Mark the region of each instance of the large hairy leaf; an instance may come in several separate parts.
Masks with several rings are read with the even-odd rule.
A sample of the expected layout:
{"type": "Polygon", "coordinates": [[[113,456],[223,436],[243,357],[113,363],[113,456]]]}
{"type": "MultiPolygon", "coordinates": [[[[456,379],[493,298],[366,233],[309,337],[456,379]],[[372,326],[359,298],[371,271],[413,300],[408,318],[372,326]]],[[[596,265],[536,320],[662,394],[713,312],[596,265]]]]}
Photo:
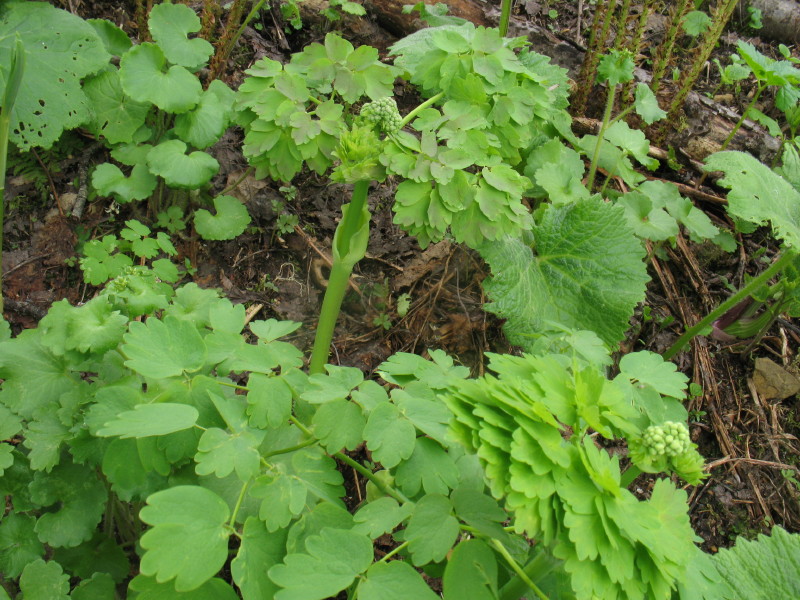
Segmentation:
{"type": "Polygon", "coordinates": [[[635,306],[644,299],[645,286],[648,278],[643,260],[645,252],[626,222],[623,210],[596,197],[573,205],[548,207],[533,230],[534,242],[531,247],[519,239],[508,238],[482,246],[479,251],[491,267],[492,277],[485,282],[485,290],[492,301],[485,309],[507,320],[504,329],[509,341],[523,347],[531,345],[538,334],[563,328],[593,331],[610,346],[622,340],[635,306]]]}
{"type": "Polygon", "coordinates": [[[741,219],[760,225],[770,222],[775,236],[780,238],[787,244],[795,248],[800,247],[800,193],[788,182],[750,155],[741,152],[727,151],[714,154],[706,159],[706,171],[723,171],[725,175],[719,182],[732,190],[728,193],[728,212],[741,219]]]}
{"type": "Polygon", "coordinates": [[[75,128],[88,120],[90,115],[87,99],[81,89],[80,80],[107,65],[110,57],[93,27],[81,19],[46,2],[2,2],[0,8],[0,96],[3,96],[8,76],[7,66],[18,35],[25,49],[25,67],[18,95],[12,109],[10,135],[11,141],[21,149],[25,150],[32,146],[50,147],[60,136],[63,130],[75,128]]]}

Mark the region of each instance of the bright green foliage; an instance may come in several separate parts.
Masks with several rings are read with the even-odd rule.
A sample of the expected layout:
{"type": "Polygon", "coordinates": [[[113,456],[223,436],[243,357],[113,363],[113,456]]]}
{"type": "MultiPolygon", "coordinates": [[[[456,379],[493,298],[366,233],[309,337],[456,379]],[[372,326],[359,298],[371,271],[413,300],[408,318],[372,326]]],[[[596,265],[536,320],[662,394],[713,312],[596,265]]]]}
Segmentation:
{"type": "Polygon", "coordinates": [[[601,57],[597,70],[598,81],[605,82],[612,86],[628,81],[632,80],[634,76],[633,72],[635,67],[632,54],[626,50],[613,50],[601,57]]]}
{"type": "Polygon", "coordinates": [[[163,178],[170,187],[194,189],[202,187],[209,182],[219,169],[219,164],[211,155],[198,151],[187,154],[187,147],[185,143],[179,140],[170,140],[157,145],[147,154],[147,165],[152,173],[163,178]]]}
{"type": "Polygon", "coordinates": [[[623,396],[595,367],[579,369],[554,356],[512,358],[508,356],[492,356],[492,368],[500,375],[456,383],[444,398],[457,417],[452,426],[453,435],[479,455],[494,496],[505,500],[506,507],[515,515],[514,527],[550,546],[554,555],[563,560],[577,599],[634,598],[670,598],[677,581],[682,581],[695,547],[686,509],[686,494],[664,479],[657,482],[649,501],[640,501],[620,485],[619,460],[600,448],[584,434],[589,427],[606,437],[636,434],[635,415],[623,396]]]}
{"type": "Polygon", "coordinates": [[[226,240],[235,238],[242,233],[251,222],[250,216],[242,203],[234,197],[223,195],[214,198],[214,204],[216,211],[216,215],[211,215],[209,211],[202,209],[195,212],[195,229],[204,239],[215,240],[226,240]]]}
{"type": "MultiPolygon", "coordinates": [[[[20,89],[12,109],[10,140],[24,151],[32,146],[51,147],[64,130],[77,127],[89,120],[91,107],[80,87],[81,79],[100,70],[110,58],[93,27],[81,19],[64,10],[58,9],[47,3],[10,1],[0,7],[0,61],[5,66],[18,34],[25,48],[26,64],[20,89]]],[[[5,90],[7,73],[0,68],[0,98],[5,90]]]]}
{"type": "Polygon", "coordinates": [[[357,595],[357,600],[406,600],[410,598],[417,600],[434,600],[439,597],[431,591],[419,573],[406,563],[398,561],[376,563],[368,569],[359,585],[357,595]]]}
{"type": "Polygon", "coordinates": [[[191,71],[195,71],[203,67],[213,52],[213,46],[208,42],[200,38],[188,39],[188,34],[199,31],[201,26],[200,20],[194,12],[186,9],[181,4],[160,4],[153,7],[149,16],[148,25],[153,38],[159,45],[163,51],[165,56],[171,63],[185,67],[191,71]]]}
{"type": "Polygon", "coordinates": [[[147,42],[130,49],[121,59],[119,74],[124,91],[135,101],[152,104],[165,111],[175,113],[183,113],[191,109],[199,102],[202,89],[199,80],[182,66],[174,65],[167,67],[167,61],[161,48],[155,44],[147,42]]]}
{"type": "Polygon", "coordinates": [[[647,428],[642,435],[642,441],[645,451],[652,456],[661,455],[665,455],[671,457],[675,457],[685,453],[691,446],[688,429],[685,424],[668,421],[659,426],[654,425],[647,428]]]}
{"type": "Polygon", "coordinates": [[[366,570],[372,562],[373,556],[372,542],[369,538],[352,531],[337,529],[323,528],[319,534],[308,537],[305,542],[306,554],[288,554],[283,560],[283,564],[274,565],[268,572],[270,578],[284,588],[275,595],[275,600],[322,600],[336,594],[350,584],[356,576],[366,570]]]}
{"type": "Polygon", "coordinates": [[[0,521],[0,568],[6,577],[18,577],[22,572],[25,566],[44,556],[45,548],[38,538],[34,529],[36,521],[34,517],[17,513],[11,512],[0,521]]]}
{"type": "Polygon", "coordinates": [[[740,152],[727,151],[714,154],[707,158],[705,169],[709,171],[722,171],[725,175],[719,182],[732,190],[728,194],[728,212],[735,217],[759,225],[770,223],[774,235],[793,248],[800,248],[800,193],[790,183],[748,154],[740,152]]]}
{"type": "Polygon", "coordinates": [[[117,436],[123,439],[128,438],[140,438],[165,435],[193,427],[199,415],[194,407],[182,404],[164,403],[157,404],[142,404],[135,406],[133,410],[120,413],[114,420],[107,422],[96,434],[104,437],[117,436]]]}
{"type": "Polygon", "coordinates": [[[486,544],[480,540],[474,539],[461,542],[455,547],[445,570],[443,580],[444,596],[445,600],[458,600],[462,598],[469,598],[473,600],[492,600],[497,598],[497,580],[498,568],[494,554],[486,544]]]}
{"type": "Polygon", "coordinates": [[[237,600],[238,596],[232,587],[222,579],[216,578],[210,579],[200,586],[190,591],[184,591],[178,592],[171,581],[162,583],[158,582],[155,578],[138,575],[129,583],[129,590],[136,593],[135,600],[172,600],[176,599],[185,600],[237,600]]]}
{"type": "Polygon", "coordinates": [[[710,16],[702,11],[694,10],[696,11],[691,11],[684,16],[682,25],[685,32],[689,35],[695,37],[700,35],[710,28],[712,24],[712,20],[710,16]]]}
{"type": "Polygon", "coordinates": [[[453,508],[450,500],[445,496],[434,494],[428,494],[416,504],[404,534],[404,539],[410,543],[409,548],[412,555],[412,560],[415,565],[420,566],[430,562],[438,562],[442,560],[455,542],[459,532],[458,520],[452,515],[453,508]]]}
{"type": "Polygon", "coordinates": [[[175,590],[188,591],[199,587],[219,570],[227,558],[227,540],[229,532],[224,525],[230,516],[228,507],[221,498],[205,488],[194,486],[177,486],[152,495],[147,499],[148,505],[140,511],[141,520],[154,527],[141,536],[141,544],[146,550],[140,565],[141,572],[145,575],[155,576],[158,581],[163,582],[175,578],[175,590]]]}
{"type": "Polygon", "coordinates": [[[635,93],[634,106],[636,111],[648,125],[667,117],[667,112],[661,109],[655,96],[650,87],[643,83],[639,83],[636,88],[635,93]]]}
{"type": "Polygon", "coordinates": [[[539,334],[562,327],[594,331],[608,346],[615,346],[623,337],[635,306],[644,299],[645,284],[648,279],[643,261],[644,251],[627,226],[621,209],[594,198],[577,204],[546,207],[533,231],[534,244],[532,248],[519,240],[510,238],[482,246],[479,251],[492,268],[493,276],[483,285],[491,301],[485,309],[507,320],[504,328],[510,342],[528,348],[539,334]]]}
{"type": "Polygon", "coordinates": [[[86,80],[83,86],[83,90],[91,104],[92,110],[89,128],[95,135],[104,137],[112,144],[131,142],[136,133],[144,124],[150,108],[149,104],[145,102],[138,102],[126,95],[122,88],[119,72],[115,69],[106,69],[97,75],[86,80]]]}

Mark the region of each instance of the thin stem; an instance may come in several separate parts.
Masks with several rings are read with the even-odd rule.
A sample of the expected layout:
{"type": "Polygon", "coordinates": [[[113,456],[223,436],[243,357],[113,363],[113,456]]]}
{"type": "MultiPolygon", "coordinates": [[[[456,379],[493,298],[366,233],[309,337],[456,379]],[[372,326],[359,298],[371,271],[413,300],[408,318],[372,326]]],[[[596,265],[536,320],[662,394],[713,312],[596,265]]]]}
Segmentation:
{"type": "Polygon", "coordinates": [[[362,222],[362,218],[366,203],[369,181],[363,180],[355,183],[349,207],[338,226],[334,241],[337,245],[327,287],[320,312],[309,368],[309,374],[324,373],[324,368],[327,363],[336,323],[347,288],[354,263],[349,261],[337,260],[336,256],[343,257],[349,254],[350,241],[357,234],[362,222]]]}
{"type": "Polygon", "coordinates": [[[380,491],[401,503],[406,503],[410,501],[405,495],[389,486],[378,478],[368,469],[342,452],[336,452],[333,457],[349,465],[373,483],[380,491]]]}
{"type": "Polygon", "coordinates": [[[548,598],[537,585],[533,582],[525,571],[510,554],[506,548],[497,539],[492,539],[488,541],[492,547],[502,556],[524,584],[528,586],[540,600],[548,600],[548,598]]]}
{"type": "MultiPolygon", "coordinates": [[[[525,565],[524,571],[530,580],[536,579],[540,580],[553,571],[557,563],[554,559],[548,557],[544,552],[540,551],[536,556],[525,565]]],[[[527,591],[527,584],[519,577],[513,577],[500,589],[499,594],[500,600],[517,600],[527,591]]]]}
{"type": "Polygon", "coordinates": [[[239,510],[243,502],[244,497],[247,489],[249,485],[249,480],[243,484],[235,505],[229,522],[229,526],[231,529],[235,529],[236,518],[239,510]]]}
{"type": "Polygon", "coordinates": [[[498,27],[501,37],[506,37],[508,33],[509,24],[512,5],[512,0],[502,0],[501,7],[501,13],[498,27]]]}
{"type": "Polygon", "coordinates": [[[249,23],[261,9],[267,0],[259,0],[248,14],[234,35],[226,45],[223,56],[223,63],[227,61],[234,46],[243,33],[249,23]]]}
{"type": "Polygon", "coordinates": [[[773,277],[780,272],[797,257],[797,252],[793,250],[786,250],[772,265],[723,303],[696,324],[685,331],[667,351],[662,355],[664,360],[670,360],[694,337],[743,300],[757,291],[773,277]]]}
{"type": "Polygon", "coordinates": [[[404,127],[409,123],[423,110],[427,108],[439,100],[444,96],[444,92],[440,92],[419,105],[405,116],[401,122],[400,129],[404,127]]]}
{"type": "Polygon", "coordinates": [[[587,184],[587,188],[591,191],[593,186],[600,154],[600,150],[603,142],[603,136],[609,125],[614,104],[617,86],[609,84],[610,87],[605,108],[603,120],[597,136],[597,140],[590,168],[587,184]]]}
{"type": "Polygon", "coordinates": [[[759,83],[758,88],[752,99],[731,131],[724,141],[719,151],[725,150],[743,124],[750,109],[754,107],[760,96],[767,86],[764,84],[759,83]]]}
{"type": "Polygon", "coordinates": [[[314,438],[310,438],[310,439],[295,445],[270,452],[262,456],[263,459],[267,459],[274,456],[285,454],[297,451],[312,445],[316,444],[318,440],[314,438]]]}
{"type": "Polygon", "coordinates": [[[408,540],[399,545],[394,548],[377,562],[386,562],[390,558],[398,553],[407,547],[410,543],[408,540]]]}

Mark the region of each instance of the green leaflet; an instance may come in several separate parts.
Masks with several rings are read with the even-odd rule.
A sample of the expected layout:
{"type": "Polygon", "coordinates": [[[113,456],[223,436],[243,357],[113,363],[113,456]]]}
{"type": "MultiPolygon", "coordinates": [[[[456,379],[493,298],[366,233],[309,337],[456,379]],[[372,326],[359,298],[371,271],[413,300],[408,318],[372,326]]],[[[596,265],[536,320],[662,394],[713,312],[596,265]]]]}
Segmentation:
{"type": "Polygon", "coordinates": [[[89,125],[90,131],[98,136],[103,136],[110,144],[125,143],[131,143],[137,130],[144,125],[150,107],[148,103],[134,101],[124,93],[117,68],[108,68],[97,75],[86,80],[83,85],[83,90],[91,104],[92,110],[89,125]]]}
{"type": "MultiPolygon", "coordinates": [[[[0,55],[8,57],[18,34],[25,48],[26,64],[20,89],[12,109],[10,133],[10,140],[22,150],[35,146],[50,148],[64,130],[77,127],[90,119],[89,107],[86,97],[80,88],[80,79],[98,71],[108,63],[109,56],[93,27],[79,18],[48,3],[20,2],[4,3],[0,24],[0,55]]],[[[4,76],[0,80],[0,98],[4,93],[6,82],[4,76]]]]}
{"type": "Polygon", "coordinates": [[[158,45],[146,41],[125,53],[121,60],[119,73],[123,89],[127,95],[136,101],[150,103],[165,111],[175,113],[183,113],[193,108],[200,100],[202,90],[200,81],[185,68],[178,65],[167,66],[167,61],[163,51],[158,45]]]}
{"type": "Polygon", "coordinates": [[[28,563],[32,563],[45,555],[44,545],[40,542],[34,529],[36,521],[35,517],[13,512],[5,516],[0,523],[0,569],[8,577],[18,577],[28,563]]]}
{"type": "Polygon", "coordinates": [[[770,223],[774,235],[783,240],[786,244],[795,248],[800,247],[800,194],[790,183],[748,154],[730,151],[715,153],[706,159],[705,171],[722,171],[725,175],[719,182],[732,190],[728,194],[728,212],[733,216],[758,225],[770,223]]]}
{"type": "Polygon", "coordinates": [[[644,299],[645,285],[648,279],[644,262],[644,250],[625,223],[622,211],[596,197],[573,205],[548,207],[533,230],[534,244],[531,248],[518,239],[509,238],[483,246],[478,250],[491,267],[493,276],[483,284],[491,301],[485,309],[507,320],[503,328],[510,341],[525,348],[530,346],[538,335],[562,328],[592,330],[606,343],[614,347],[623,337],[635,306],[644,299]]]}
{"type": "Polygon", "coordinates": [[[306,541],[307,554],[293,553],[286,556],[281,564],[271,567],[268,572],[270,579],[283,588],[275,596],[275,600],[323,600],[338,593],[352,582],[356,576],[366,570],[372,562],[373,556],[372,542],[369,538],[352,531],[328,528],[323,528],[319,534],[308,537],[306,541]]]}
{"type": "Polygon", "coordinates": [[[434,494],[428,494],[417,503],[405,529],[403,533],[403,538],[410,543],[409,547],[413,563],[419,566],[431,562],[438,562],[443,559],[455,542],[459,533],[458,520],[451,514],[453,510],[450,500],[445,496],[434,494]]]}
{"type": "MultiPolygon", "coordinates": [[[[375,563],[368,569],[358,587],[357,600],[406,600],[412,598],[416,600],[434,600],[439,597],[432,592],[422,577],[413,567],[402,561],[393,561],[384,563],[375,563]]],[[[475,596],[462,596],[462,598],[471,598],[475,596]]]]}
{"type": "Polygon", "coordinates": [[[158,379],[180,375],[185,372],[196,372],[204,365],[206,356],[206,349],[195,325],[168,315],[164,320],[148,319],[146,323],[134,322],[130,324],[128,333],[124,337],[125,343],[122,348],[128,358],[126,365],[145,376],[158,379]]]}
{"type": "Polygon", "coordinates": [[[209,580],[224,564],[227,557],[227,540],[229,533],[225,526],[230,514],[228,507],[221,498],[207,489],[195,486],[176,486],[152,495],[147,500],[148,504],[140,512],[141,519],[154,527],[141,537],[142,546],[146,551],[139,566],[144,575],[154,576],[162,582],[175,578],[175,589],[180,592],[193,590],[209,580]]]}
{"type": "Polygon", "coordinates": [[[240,549],[236,557],[231,564],[232,577],[242,594],[243,600],[260,600],[273,597],[280,589],[267,575],[267,571],[273,566],[282,562],[285,554],[286,537],[288,530],[284,529],[270,533],[261,521],[254,517],[250,517],[245,522],[240,549]]]}
{"type": "Polygon", "coordinates": [[[497,596],[497,582],[498,568],[494,554],[488,546],[481,540],[474,539],[461,542],[456,546],[446,567],[443,579],[444,596],[445,600],[457,600],[468,597],[472,600],[495,600],[497,596]]]}

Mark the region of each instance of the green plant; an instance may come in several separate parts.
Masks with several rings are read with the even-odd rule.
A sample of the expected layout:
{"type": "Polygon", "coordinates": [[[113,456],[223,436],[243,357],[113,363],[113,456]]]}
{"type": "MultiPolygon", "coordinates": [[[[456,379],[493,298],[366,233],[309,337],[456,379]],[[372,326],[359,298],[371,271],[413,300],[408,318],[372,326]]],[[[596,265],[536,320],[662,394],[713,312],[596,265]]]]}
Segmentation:
{"type": "MultiPolygon", "coordinates": [[[[719,182],[732,190],[728,195],[728,213],[742,221],[760,225],[770,223],[774,236],[783,242],[781,253],[771,265],[697,323],[686,330],[664,354],[665,359],[669,359],[682,349],[690,339],[704,331],[743,302],[752,297],[757,300],[772,278],[786,272],[783,281],[771,288],[768,295],[781,303],[779,310],[797,311],[798,304],[795,298],[799,284],[797,263],[800,244],[800,190],[792,183],[798,180],[786,179],[749,155],[739,152],[724,151],[711,155],[706,161],[705,170],[710,171],[722,171],[725,175],[719,182]]],[[[770,313],[773,318],[779,313],[770,313]]]]}
{"type": "Polygon", "coordinates": [[[521,152],[547,131],[553,136],[568,120],[562,73],[531,52],[513,53],[520,41],[501,39],[495,31],[465,25],[431,28],[410,36],[393,47],[396,68],[379,62],[375,49],[364,46],[357,49],[334,34],[294,55],[286,66],[265,58],[254,65],[239,91],[239,104],[252,113],[246,132],[244,152],[259,175],[290,182],[304,164],[319,173],[325,173],[339,160],[331,178],[353,185],[352,201],[343,207],[343,216],[333,241],[334,260],[312,355],[312,372],[320,373],[327,358],[335,320],[353,266],[365,253],[370,217],[366,202],[369,183],[392,175],[402,178],[396,192],[395,222],[417,236],[423,246],[443,238],[448,229],[456,239],[474,246],[526,228],[531,219],[519,201],[529,182],[512,168],[523,160],[521,152]],[[429,99],[401,118],[391,97],[394,78],[402,74],[429,99]],[[399,128],[409,124],[420,137],[399,128]],[[499,65],[504,72],[492,71],[499,65]]]}
{"type": "MultiPolygon", "coordinates": [[[[120,57],[119,69],[111,65],[99,74],[85,81],[84,90],[95,108],[88,129],[112,146],[111,156],[131,173],[127,175],[115,163],[103,163],[92,172],[92,185],[100,195],[111,196],[119,203],[148,199],[152,212],[161,211],[178,202],[203,205],[207,186],[219,168],[218,161],[202,150],[214,144],[225,131],[233,117],[233,92],[220,80],[213,80],[204,91],[195,73],[205,66],[213,50],[211,44],[199,38],[189,39],[189,34],[200,29],[200,21],[190,8],[178,4],[159,4],[151,10],[148,21],[153,41],[132,47],[123,33],[107,22],[96,23],[116,41],[107,49],[120,57]]],[[[216,215],[203,208],[194,213],[195,230],[204,238],[213,240],[230,239],[243,232],[250,220],[243,205],[233,197],[221,195],[213,199],[216,215]]]]}

